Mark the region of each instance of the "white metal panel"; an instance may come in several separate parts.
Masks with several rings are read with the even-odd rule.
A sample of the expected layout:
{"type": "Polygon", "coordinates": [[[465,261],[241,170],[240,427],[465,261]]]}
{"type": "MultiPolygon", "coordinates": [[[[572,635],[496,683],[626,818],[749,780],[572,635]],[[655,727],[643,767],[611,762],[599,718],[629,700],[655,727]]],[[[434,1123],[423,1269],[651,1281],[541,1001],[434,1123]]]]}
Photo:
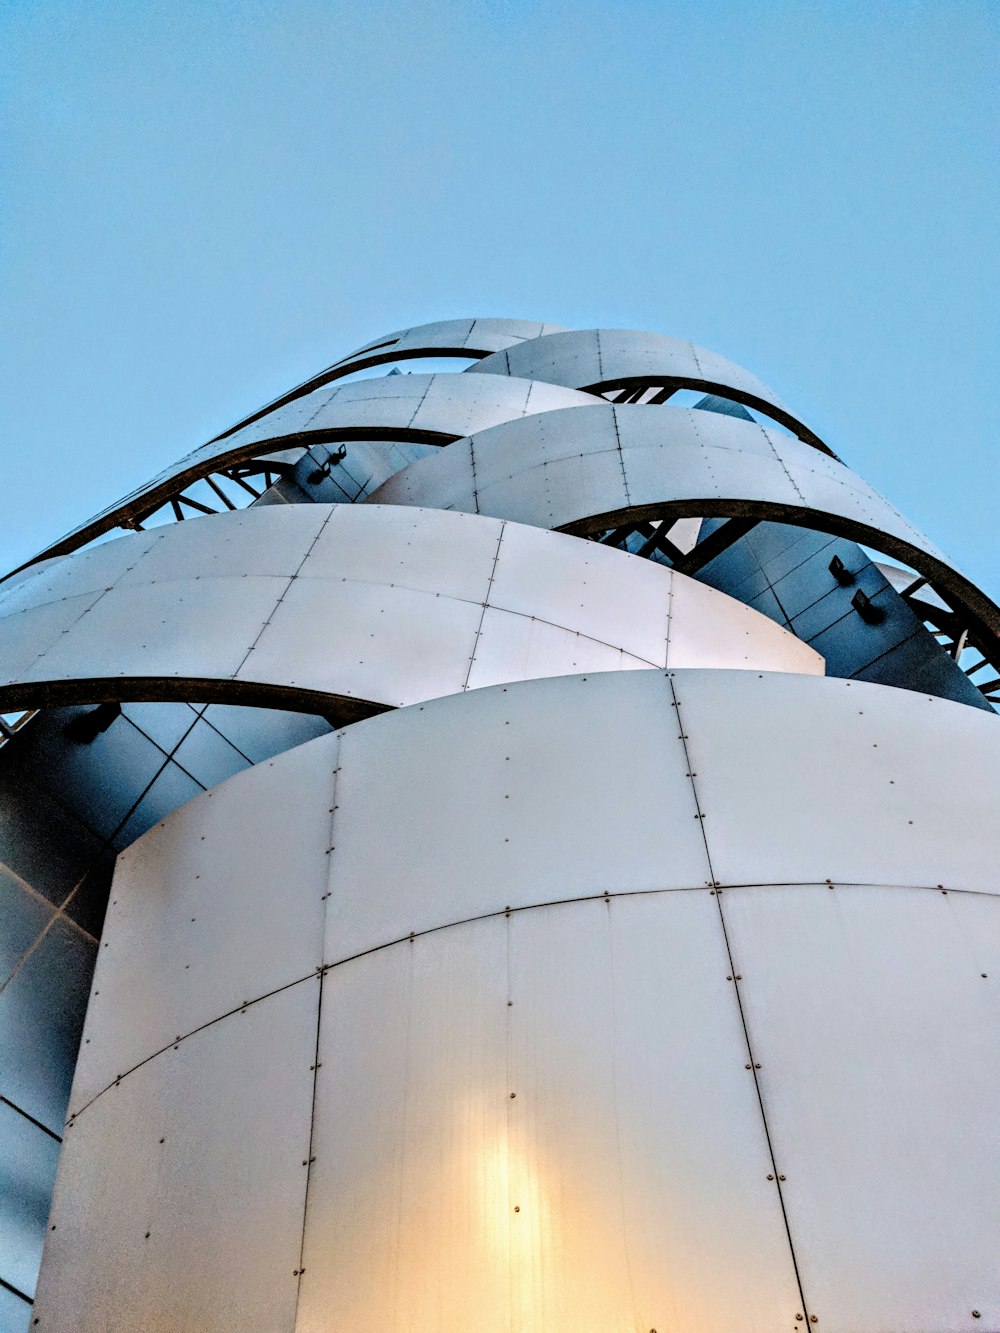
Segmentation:
{"type": "Polygon", "coordinates": [[[310,1133],[319,983],[311,979],[206,1028],[141,1067],[82,1114],[67,1132],[35,1311],[41,1333],[71,1329],[84,1333],[191,1333],[206,1329],[235,1333],[250,1329],[293,1329],[310,1133]]]}
{"type": "Polygon", "coordinates": [[[474,689],[510,681],[575,674],[586,671],[613,671],[648,668],[654,664],[623,654],[621,650],[599,641],[535,618],[488,607],[484,612],[466,688],[474,689]]]}
{"type": "Polygon", "coordinates": [[[489,596],[491,606],[542,618],[556,625],[566,625],[658,665],[665,665],[665,641],[670,608],[672,572],[650,561],[563,534],[549,533],[523,525],[507,524],[499,550],[489,596]]]}
{"type": "Polygon", "coordinates": [[[752,1077],[745,1069],[746,1049],[715,898],[703,890],[570,905],[517,914],[510,918],[511,1084],[510,1149],[512,1202],[520,1205],[511,1232],[523,1249],[514,1276],[514,1327],[573,1330],[689,1329],[767,1333],[793,1325],[800,1308],[786,1236],[752,1077]]]}
{"type": "Polygon", "coordinates": [[[535,682],[471,693],[364,722],[344,732],[337,786],[325,957],[327,963],[410,933],[505,908],[618,888],[706,885],[710,879],[691,787],[667,682],[659,672],[638,671],[535,682]]]}
{"type": "Polygon", "coordinates": [[[469,440],[458,440],[407,466],[390,477],[365,498],[364,503],[423,506],[445,509],[464,509],[475,513],[475,477],[472,462],[471,444],[469,440]],[[452,503],[453,499],[458,499],[460,503],[452,503]],[[446,454],[447,462],[441,463],[446,454]],[[434,464],[429,468],[421,465],[434,464]]]}
{"type": "Polygon", "coordinates": [[[338,742],[336,735],[294,748],[262,768],[240,774],[182,807],[119,855],[69,1108],[76,1112],[117,1077],[183,1035],[233,1009],[310,973],[321,963],[332,792],[338,742]]]}
{"type": "Polygon", "coordinates": [[[1000,789],[1000,735],[995,718],[960,704],[883,686],[804,676],[690,671],[676,674],[675,683],[716,877],[724,883],[867,882],[965,887],[997,892],[995,868],[1000,857],[1000,828],[995,817],[996,792],[1000,789]]]}
{"type": "Polygon", "coordinates": [[[594,367],[598,365],[598,330],[574,330],[524,342],[483,360],[470,369],[478,372],[502,375],[522,375],[526,378],[570,384],[575,382],[574,388],[596,381],[589,377],[594,367]],[[531,373],[525,373],[528,366],[532,367],[531,373]]]}
{"type": "Polygon", "coordinates": [[[508,1330],[511,1271],[507,1144],[508,1089],[506,1079],[507,973],[505,921],[477,922],[397,946],[334,968],[324,980],[312,1174],[306,1220],[303,1279],[297,1333],[353,1333],[396,1326],[417,1333],[508,1330]]]}
{"type": "Polygon", "coordinates": [[[72,562],[56,558],[29,568],[21,578],[0,583],[0,616],[6,616],[23,608],[92,592],[102,592],[117,582],[130,567],[142,562],[162,536],[157,530],[134,534],[81,551],[72,562]]]}
{"type": "Polygon", "coordinates": [[[415,590],[484,604],[503,527],[499,522],[431,509],[376,505],[338,507],[333,521],[328,524],[301,571],[300,578],[334,578],[405,587],[415,590]]]}
{"type": "Polygon", "coordinates": [[[996,979],[1000,972],[1000,903],[974,895],[894,888],[820,886],[726,890],[723,900],[752,1042],[778,1167],[787,1177],[784,1194],[799,1269],[819,1327],[841,1330],[898,1329],[920,1333],[1000,1327],[1000,1173],[998,1169],[997,1107],[1000,1102],[1000,1051],[996,1039],[996,979]]]}
{"type": "Polygon", "coordinates": [[[782,408],[781,401],[750,372],[723,357],[681,339],[635,330],[603,329],[564,332],[521,343],[469,367],[470,372],[517,375],[579,387],[630,378],[687,378],[728,386],[782,408]]]}
{"type": "Polygon", "coordinates": [[[498,393],[482,393],[474,379],[462,375],[444,374],[433,378],[410,423],[413,429],[435,429],[443,411],[448,415],[450,433],[465,436],[497,422],[521,417],[524,413],[531,386],[530,381],[518,380],[505,381],[494,377],[489,383],[505,387],[498,393]]]}
{"type": "Polygon", "coordinates": [[[595,405],[590,399],[592,405],[573,409],[574,416],[562,411],[509,422],[502,434],[490,430],[477,433],[472,439],[477,485],[483,489],[539,464],[604,452],[619,453],[613,408],[607,405],[595,405]]]}
{"type": "Polygon", "coordinates": [[[378,503],[410,504],[416,502],[472,511],[478,506],[482,512],[544,527],[562,526],[627,507],[714,498],[778,504],[814,510],[886,532],[943,561],[942,553],[878,493],[836,461],[800,441],[746,421],[688,409],[607,404],[546,413],[478,432],[469,445],[462,441],[434,456],[418,460],[375,491],[373,498],[378,503]],[[464,453],[467,447],[475,453],[474,472],[464,453]]]}
{"type": "Polygon", "coordinates": [[[187,455],[188,460],[202,454],[210,457],[223,450],[258,441],[264,441],[279,438],[303,431],[312,423],[321,408],[330,402],[338,390],[323,386],[275,409],[247,425],[224,436],[222,441],[209,443],[187,455]]]}
{"type": "Polygon", "coordinates": [[[72,634],[78,621],[104,596],[103,592],[93,591],[20,611],[0,619],[0,684],[23,678],[37,661],[46,662],[45,654],[58,652],[65,635],[72,634]]]}
{"type": "MultiPolygon", "coordinates": [[[[621,457],[617,452],[602,452],[557,459],[478,489],[477,498],[479,512],[548,528],[554,528],[576,520],[584,513],[608,512],[626,508],[630,502],[622,470],[621,457]]],[[[454,507],[467,507],[464,503],[454,507]]]]}
{"type": "Polygon", "coordinates": [[[702,667],[740,669],[761,669],[819,675],[824,675],[824,660],[820,654],[779,625],[742,603],[690,578],[675,573],[667,664],[673,668],[702,667]]]}
{"type": "Polygon", "coordinates": [[[520,341],[542,336],[546,333],[560,331],[560,326],[533,321],[490,318],[478,318],[434,322],[382,335],[333,364],[343,374],[351,373],[353,362],[367,363],[370,359],[365,353],[375,354],[378,361],[389,361],[421,352],[431,355],[440,354],[442,349],[467,348],[470,355],[494,352],[520,341]]]}
{"type": "Polygon", "coordinates": [[[81,679],[93,676],[163,676],[231,678],[289,583],[284,577],[230,578],[203,578],[185,586],[168,582],[118,589],[101,597],[22,678],[27,681],[60,678],[81,679]]]}
{"type": "Polygon", "coordinates": [[[346,581],[320,584],[308,579],[295,579],[238,674],[240,681],[272,681],[398,705],[459,691],[464,687],[482,613],[482,605],[405,588],[346,581]]]}
{"type": "MultiPolygon", "coordinates": [[[[118,581],[118,587],[136,587],[154,582],[227,577],[293,576],[332,511],[330,506],[295,505],[263,507],[187,520],[162,530],[163,538],[151,552],[118,581]]],[[[128,537],[122,543],[131,543],[136,538],[128,537]]]]}

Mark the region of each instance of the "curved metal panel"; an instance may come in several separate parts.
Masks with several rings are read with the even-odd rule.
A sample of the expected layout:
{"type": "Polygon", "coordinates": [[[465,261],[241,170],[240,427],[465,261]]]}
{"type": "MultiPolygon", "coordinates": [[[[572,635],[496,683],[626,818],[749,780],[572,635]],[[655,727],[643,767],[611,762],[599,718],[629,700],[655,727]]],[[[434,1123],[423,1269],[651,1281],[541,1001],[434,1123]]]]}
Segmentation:
{"type": "Polygon", "coordinates": [[[787,1178],[783,1193],[802,1278],[821,1328],[942,1333],[1000,1326],[1000,1277],[996,1262],[1000,1207],[995,1181],[1000,1049],[996,1040],[997,987],[1000,976],[1000,900],[970,894],[868,886],[857,888],[821,884],[808,888],[756,887],[725,892],[726,925],[742,979],[741,994],[779,1169],[787,1178]]]}
{"type": "Polygon", "coordinates": [[[424,356],[444,356],[483,357],[528,340],[565,330],[557,325],[532,321],[486,317],[432,322],[382,335],[337,361],[324,374],[335,372],[338,377],[378,364],[424,356]]]}
{"type": "Polygon", "coordinates": [[[69,1109],[74,1116],[113,1081],[187,1034],[254,999],[313,972],[322,963],[331,796],[340,738],[335,733],[296,747],[274,762],[283,776],[279,792],[272,781],[253,781],[255,769],[247,770],[207,792],[205,801],[192,800],[118,855],[107,927],[103,934],[83,1036],[83,1054],[74,1079],[69,1109]],[[236,846],[222,847],[211,831],[227,825],[243,834],[236,846]]]}
{"type": "MultiPolygon", "coordinates": [[[[12,585],[8,600],[0,588],[0,707],[109,698],[246,701],[338,714],[341,705],[370,712],[527,675],[670,665],[673,588],[684,576],[574,538],[467,515],[389,506],[302,505],[249,510],[167,527],[48,562],[12,585]],[[549,560],[559,575],[532,594],[530,569],[549,560]]],[[[746,655],[745,609],[724,595],[705,591],[715,601],[716,617],[705,623],[704,649],[711,660],[727,664],[822,672],[822,658],[778,626],[757,615],[756,655],[746,655]]],[[[695,657],[703,634],[696,618],[683,631],[695,657]]]]}
{"type": "Polygon", "coordinates": [[[994,871],[1000,852],[1000,830],[991,814],[1000,786],[1000,731],[993,717],[950,701],[864,683],[828,679],[817,689],[795,677],[750,673],[730,677],[725,696],[702,671],[676,675],[676,692],[693,769],[698,775],[699,804],[716,878],[727,883],[837,882],[940,886],[997,893],[994,871]],[[736,762],[737,756],[753,757],[752,764],[736,762]]]}
{"type": "Polygon", "coordinates": [[[623,522],[665,516],[736,516],[794,523],[871,545],[908,562],[954,599],[992,641],[1000,637],[1000,610],[943,553],[870,486],[838,462],[785,435],[750,422],[691,409],[601,405],[509,423],[455,443],[434,456],[418,460],[380,486],[371,497],[373,503],[430,505],[492,515],[581,534],[599,532],[623,522]]]}
{"type": "Polygon", "coordinates": [[[765,1181],[770,1161],[752,1084],[742,1069],[740,1016],[725,981],[726,952],[714,902],[706,893],[679,893],[632,901],[580,903],[470,923],[358,959],[326,974],[321,1025],[314,1164],[306,1223],[300,1326],[358,1330],[392,1322],[394,1308],[405,1308],[410,1329],[467,1328],[472,1309],[477,1330],[682,1329],[767,1331],[793,1325],[799,1302],[776,1190],[765,1181]],[[365,1012],[386,1039],[368,1041],[351,1016],[365,1012]]]}
{"type": "Polygon", "coordinates": [[[561,331],[560,326],[530,321],[494,318],[439,321],[384,334],[361,347],[216,437],[222,439],[266,414],[337,379],[380,364],[424,357],[482,357],[524,340],[561,331]]]}
{"type": "Polygon", "coordinates": [[[254,418],[252,423],[199,447],[37,555],[32,562],[74,550],[115,527],[137,521],[187,484],[216,470],[297,445],[304,447],[312,443],[375,439],[442,444],[490,426],[530,414],[592,403],[593,396],[550,384],[497,380],[479,381],[452,374],[378,377],[311,393],[254,418]]]}
{"type": "Polygon", "coordinates": [[[598,392],[615,387],[630,387],[655,384],[674,389],[690,388],[753,407],[783,424],[808,443],[830,453],[816,434],[797,418],[767,386],[744,368],[707,349],[681,339],[636,330],[596,329],[554,333],[510,346],[468,368],[468,373],[512,375],[598,392]]]}
{"type": "MultiPolygon", "coordinates": [[[[203,1305],[209,1263],[226,1269],[211,1293],[245,1321],[248,1300],[231,1279],[266,1244],[285,1255],[295,1207],[305,1258],[292,1260],[304,1329],[336,1314],[339,1328],[364,1329],[395,1292],[417,1329],[467,1328],[469,1304],[483,1302],[483,1320],[577,1330],[596,1309],[603,1328],[778,1328],[816,1319],[837,1328],[963,1329],[974,1308],[993,1318],[998,1217],[979,1183],[991,1166],[1000,1069],[990,1054],[999,832],[991,813],[1000,778],[1000,737],[993,722],[966,707],[872,685],[745,672],[681,671],[583,676],[497,687],[383,716],[299,748],[199,798],[137,845],[116,881],[93,1013],[77,1085],[95,1087],[125,1039],[116,1016],[146,986],[148,1060],[76,1113],[62,1170],[38,1311],[54,1328],[75,1299],[73,1327],[115,1328],[166,1308],[179,1326],[203,1305]],[[211,939],[242,938],[241,906],[277,944],[215,949],[217,975],[180,969],[161,941],[180,938],[198,898],[211,939]],[[293,988],[225,1016],[210,1010],[275,989],[283,964],[293,988]],[[156,1187],[160,1128],[178,1153],[156,1187]],[[304,975],[323,929],[322,986],[304,975]],[[311,1110],[315,1138],[306,1152],[292,1140],[311,1110]],[[276,923],[267,894],[288,906],[288,922],[276,923]],[[164,1237],[162,1250],[143,1249],[142,1229],[164,1237]]],[[[247,1288],[268,1312],[280,1286],[271,1255],[247,1288]]]]}
{"type": "Polygon", "coordinates": [[[67,1129],[34,1313],[39,1332],[134,1333],[136,1329],[292,1329],[294,1322],[310,1132],[319,984],[312,979],[203,1029],[142,1066],[67,1129]]]}

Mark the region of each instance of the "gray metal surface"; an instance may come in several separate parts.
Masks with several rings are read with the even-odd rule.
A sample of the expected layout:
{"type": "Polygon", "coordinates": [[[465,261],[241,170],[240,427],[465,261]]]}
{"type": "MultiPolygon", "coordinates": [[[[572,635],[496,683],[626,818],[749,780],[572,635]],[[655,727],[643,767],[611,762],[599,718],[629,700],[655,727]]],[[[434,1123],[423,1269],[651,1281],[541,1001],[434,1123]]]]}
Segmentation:
{"type": "Polygon", "coordinates": [[[801,1275],[820,1328],[928,1333],[1000,1327],[1000,1193],[998,1189],[997,1120],[1000,1056],[997,1040],[997,989],[1000,972],[1000,902],[995,898],[935,889],[807,886],[726,890],[724,910],[735,962],[742,975],[741,995],[779,1171],[788,1178],[783,1192],[801,1275]]]}
{"type": "Polygon", "coordinates": [[[728,883],[836,882],[942,886],[999,892],[993,871],[1000,856],[1000,832],[993,814],[1000,785],[1000,743],[994,718],[959,704],[871,684],[752,673],[725,675],[725,690],[700,672],[677,673],[675,683],[716,878],[728,883]]]}
{"type": "Polygon", "coordinates": [[[280,796],[251,769],[181,808],[120,855],[83,1035],[84,1043],[70,1102],[70,1113],[76,1113],[124,1072],[215,1018],[313,971],[322,961],[332,774],[337,762],[338,737],[330,736],[291,751],[280,759],[284,779],[280,796]],[[222,847],[209,833],[226,825],[242,831],[237,844],[222,847]]]}
{"type": "Polygon", "coordinates": [[[428,505],[485,514],[583,534],[603,531],[621,522],[668,515],[733,516],[790,523],[846,537],[900,558],[925,575],[978,625],[989,642],[1000,638],[1000,609],[932,543],[877,492],[837,461],[779,432],[742,420],[694,409],[604,405],[552,413],[478,433],[408,467],[385,482],[370,496],[373,503],[428,505]]]}
{"type": "Polygon", "coordinates": [[[284,1330],[293,1328],[309,1144],[319,984],[314,978],[201,1030],[147,1063],[102,1098],[68,1129],[59,1172],[35,1309],[37,1329],[86,1333],[135,1333],[139,1330],[284,1330]]]}
{"type": "Polygon", "coordinates": [[[782,423],[806,441],[825,450],[826,446],[768,387],[748,371],[716,353],[681,339],[636,330],[598,329],[554,333],[516,344],[469,367],[468,373],[518,376],[598,392],[612,388],[653,384],[704,391],[756,409],[782,423]]]}
{"type": "MultiPolygon", "coordinates": [[[[527,676],[666,665],[677,618],[671,597],[684,576],[572,537],[462,514],[395,506],[295,505],[217,515],[106,543],[98,550],[53,559],[13,589],[11,616],[0,587],[0,706],[113,698],[242,701],[336,713],[348,707],[370,711],[527,676]],[[531,567],[545,568],[549,551],[558,579],[542,580],[537,603],[531,604],[531,567]],[[12,669],[3,660],[7,643],[16,644],[12,669]],[[31,590],[47,601],[30,605],[31,590]]],[[[749,612],[722,594],[704,590],[687,626],[676,627],[690,660],[704,650],[713,663],[821,672],[822,659],[787,632],[756,615],[753,654],[744,630],[749,612]],[[705,599],[713,604],[714,617],[700,614],[705,599]]],[[[209,785],[225,774],[205,755],[209,785]]]]}
{"type": "Polygon", "coordinates": [[[594,402],[591,395],[550,384],[492,378],[477,380],[451,374],[372,378],[314,392],[272,410],[243,427],[192,451],[150,480],[38,554],[35,561],[76,549],[109,530],[130,522],[159,507],[167,497],[195,479],[224,467],[295,445],[304,447],[313,443],[378,439],[394,442],[409,440],[440,445],[492,425],[530,414],[594,402]]]}
{"type": "Polygon", "coordinates": [[[800,1305],[756,1099],[738,1056],[742,1035],[714,900],[705,891],[545,908],[468,923],[356,959],[330,971],[324,981],[314,1146],[298,1327],[355,1330],[392,1325],[402,1311],[410,1328],[506,1330],[744,1329],[764,1333],[793,1323],[800,1305]],[[374,1040],[355,1020],[368,1014],[374,1040]]]}
{"type": "Polygon", "coordinates": [[[153,1327],[162,1308],[177,1327],[293,1327],[284,1280],[302,1277],[296,1327],[363,1330],[405,1314],[411,1327],[476,1327],[777,1329],[811,1321],[850,1333],[965,1329],[974,1308],[996,1323],[999,1219],[985,1176],[993,1169],[1000,1066],[991,1051],[998,947],[992,798],[1000,779],[1000,741],[992,720],[968,708],[882,687],[767,673],[694,670],[582,676],[495,687],[385,715],[298,748],[202,796],[134,847],[118,873],[60,1178],[38,1312],[60,1329],[72,1299],[79,1328],[153,1327]],[[114,1047],[136,1066],[100,1093],[114,1047]],[[162,1171],[154,1160],[159,1136],[178,1153],[162,1171]]]}
{"type": "Polygon", "coordinates": [[[0,585],[0,708],[44,707],[0,748],[0,1326],[23,1329],[43,1233],[47,1245],[32,1329],[513,1332],[524,1333],[768,1333],[816,1325],[833,1333],[929,1333],[1000,1326],[996,1017],[1000,738],[988,709],[1000,679],[1000,610],[753,376],[710,351],[655,334],[472,320],[417,327],[378,338],[247,418],[48,550],[67,553],[118,526],[212,514],[33,564],[0,585]],[[466,375],[369,374],[388,362],[443,355],[477,362],[466,375]],[[91,992],[51,1219],[44,1216],[87,989],[91,992]],[[856,543],[910,565],[921,578],[894,592],[856,543]],[[904,690],[830,679],[810,639],[838,672],[905,684],[904,690]],[[661,405],[691,388],[706,394],[692,410],[661,405]]]}

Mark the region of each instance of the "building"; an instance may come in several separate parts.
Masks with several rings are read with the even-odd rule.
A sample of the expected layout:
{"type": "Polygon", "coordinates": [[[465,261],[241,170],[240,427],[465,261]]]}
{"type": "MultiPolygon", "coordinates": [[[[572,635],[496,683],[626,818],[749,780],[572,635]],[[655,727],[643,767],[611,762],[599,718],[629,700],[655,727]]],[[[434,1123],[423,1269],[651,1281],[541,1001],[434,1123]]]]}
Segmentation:
{"type": "Polygon", "coordinates": [[[1000,610],[753,374],[674,337],[485,319],[430,324],[378,338],[188,455],[0,584],[0,838],[5,984],[0,997],[0,1123],[5,1140],[0,1325],[45,1330],[335,1330],[758,1333],[809,1326],[844,1333],[1000,1329],[997,1109],[1000,1097],[997,778],[1000,610]]]}

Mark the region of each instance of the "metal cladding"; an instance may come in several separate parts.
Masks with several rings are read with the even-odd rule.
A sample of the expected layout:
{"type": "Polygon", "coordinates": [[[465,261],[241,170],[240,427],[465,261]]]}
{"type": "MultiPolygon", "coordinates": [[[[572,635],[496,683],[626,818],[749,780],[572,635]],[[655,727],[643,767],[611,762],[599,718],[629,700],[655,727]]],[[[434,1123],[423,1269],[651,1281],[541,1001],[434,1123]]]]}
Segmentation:
{"type": "Polygon", "coordinates": [[[635,330],[601,329],[552,333],[504,349],[469,368],[476,373],[520,376],[601,393],[612,390],[639,392],[656,385],[660,402],[679,389],[694,389],[758,409],[778,421],[815,446],[827,450],[817,436],[787,408],[777,396],[753,374],[718,354],[680,339],[635,330]]]}
{"type": "Polygon", "coordinates": [[[218,515],[137,534],[40,564],[0,588],[0,657],[15,674],[0,683],[0,710],[41,702],[62,704],[103,699],[226,701],[317,711],[338,722],[472,688],[524,678],[669,665],[709,665],[823,673],[819,654],[760,614],[679,573],[612,549],[521,525],[449,512],[395,507],[298,504],[218,515]]]}
{"type": "Polygon", "coordinates": [[[286,455],[284,451],[299,445],[294,458],[309,444],[372,439],[445,444],[480,429],[537,411],[591,402],[590,396],[555,386],[512,380],[489,384],[449,376],[409,375],[362,380],[324,392],[315,391],[255,415],[251,422],[194,450],[157,476],[39,554],[36,560],[74,550],[116,527],[135,526],[194,481],[247,460],[286,455]]]}
{"type": "Polygon", "coordinates": [[[0,583],[0,709],[40,709],[0,747],[0,926],[14,942],[12,983],[0,991],[0,1133],[16,1166],[0,1189],[0,1319],[15,1329],[461,1333],[766,1333],[815,1325],[832,1333],[938,1333],[1000,1326],[1000,1208],[986,1182],[994,1166],[1000,1085],[995,990],[1000,967],[995,796],[1000,780],[1000,614],[991,600],[747,370],[677,338],[486,319],[429,324],[376,338],[186,457],[0,583]],[[87,886],[86,964],[69,988],[45,939],[72,935],[77,880],[87,886]],[[459,373],[406,374],[394,362],[453,356],[459,373]],[[63,1054],[58,1081],[44,1076],[49,1029],[63,1054]],[[51,1216],[44,1216],[58,1149],[60,1107],[67,1115],[51,1216]],[[83,1034],[67,1106],[65,1051],[83,1034]],[[117,853],[103,930],[95,905],[117,853]],[[29,1052],[43,1070],[35,1079],[10,1077],[29,1052]],[[85,1018],[81,984],[97,954],[85,1018]],[[91,546],[118,525],[141,530],[91,546]]]}

